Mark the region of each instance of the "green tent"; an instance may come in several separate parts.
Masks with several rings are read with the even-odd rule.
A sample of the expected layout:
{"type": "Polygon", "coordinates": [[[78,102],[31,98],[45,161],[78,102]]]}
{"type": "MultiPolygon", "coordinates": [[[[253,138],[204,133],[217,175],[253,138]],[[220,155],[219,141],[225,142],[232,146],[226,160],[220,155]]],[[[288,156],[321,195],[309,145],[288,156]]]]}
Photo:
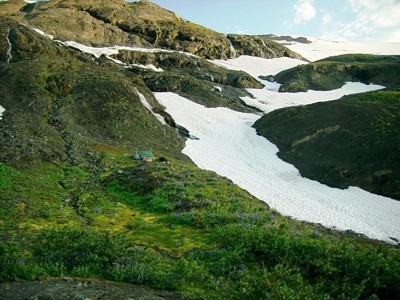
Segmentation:
{"type": "Polygon", "coordinates": [[[151,161],[155,159],[155,158],[151,150],[146,150],[148,151],[137,151],[133,157],[136,160],[151,161]]]}

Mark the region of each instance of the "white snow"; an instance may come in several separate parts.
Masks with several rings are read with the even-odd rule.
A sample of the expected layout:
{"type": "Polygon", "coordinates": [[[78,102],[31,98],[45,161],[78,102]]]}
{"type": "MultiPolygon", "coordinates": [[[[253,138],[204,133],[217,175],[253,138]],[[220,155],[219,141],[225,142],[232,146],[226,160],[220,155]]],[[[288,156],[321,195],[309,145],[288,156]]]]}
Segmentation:
{"type": "Polygon", "coordinates": [[[138,67],[144,69],[149,69],[155,72],[162,72],[165,71],[161,68],[159,68],[151,64],[146,65],[138,64],[127,64],[117,59],[113,58],[110,56],[106,56],[107,58],[116,63],[122,65],[126,68],[133,67],[138,67]]]}
{"type": "Polygon", "coordinates": [[[214,90],[215,91],[222,92],[223,91],[222,87],[218,86],[213,86],[214,90]]]}
{"type": "Polygon", "coordinates": [[[247,114],[236,112],[226,108],[207,108],[172,93],[155,93],[156,97],[167,109],[178,124],[188,129],[192,135],[196,136],[200,140],[187,140],[183,153],[187,154],[200,168],[211,170],[227,177],[259,199],[265,202],[282,214],[301,220],[316,223],[340,230],[352,230],[366,235],[371,238],[391,242],[390,237],[400,239],[400,202],[384,197],[372,194],[355,187],[343,190],[328,187],[315,181],[301,177],[297,169],[293,166],[277,158],[277,147],[264,138],[257,135],[255,130],[251,126],[260,117],[253,114],[247,114]]]}
{"type": "Polygon", "coordinates": [[[32,27],[32,29],[43,36],[52,40],[54,39],[54,36],[49,34],[47,34],[41,30],[37,28],[32,27]]]}
{"type": "Polygon", "coordinates": [[[311,61],[315,61],[327,57],[336,55],[357,53],[381,55],[400,55],[400,42],[396,43],[361,43],[349,42],[331,41],[306,37],[312,42],[309,44],[300,43],[296,42],[278,41],[291,50],[301,55],[305,58],[311,61]]]}
{"type": "MultiPolygon", "coordinates": [[[[137,67],[145,69],[149,69],[156,72],[163,72],[163,69],[155,66],[151,64],[146,65],[138,64],[128,64],[121,61],[117,59],[111,57],[111,55],[118,55],[121,50],[140,52],[150,52],[154,53],[161,52],[174,52],[183,53],[186,55],[193,55],[179,51],[175,51],[162,49],[153,48],[151,49],[147,48],[135,47],[122,46],[102,47],[94,47],[88,46],[72,41],[66,41],[54,40],[54,36],[47,34],[38,28],[30,27],[36,32],[40,34],[45,37],[65,46],[77,49],[84,53],[90,54],[98,58],[103,55],[115,63],[123,65],[128,68],[129,67],[137,67]]],[[[30,26],[24,25],[28,27],[30,26]]]]}
{"type": "Polygon", "coordinates": [[[147,101],[146,97],[135,88],[135,89],[139,96],[139,98],[143,106],[153,114],[162,125],[166,125],[166,121],[165,120],[161,115],[154,112],[153,108],[149,102],[147,101]]]}
{"type": "Polygon", "coordinates": [[[281,58],[268,59],[250,56],[243,55],[233,59],[223,60],[211,60],[209,61],[225,68],[233,70],[244,71],[256,78],[261,75],[267,75],[276,74],[282,71],[287,69],[292,68],[301,64],[306,64],[306,62],[300,60],[283,57],[281,58]]]}
{"type": "MultiPolygon", "coordinates": [[[[329,91],[318,91],[310,90],[306,92],[292,93],[286,93],[276,92],[280,85],[272,82],[271,86],[267,86],[263,89],[247,89],[252,94],[254,98],[248,97],[242,97],[246,104],[250,105],[259,109],[266,113],[270,112],[277,109],[291,106],[313,104],[311,103],[329,101],[338,99],[345,95],[365,92],[377,90],[384,88],[383,86],[371,84],[367,85],[357,82],[347,82],[345,85],[338,89],[329,91]]],[[[269,83],[264,81],[263,81],[263,83],[269,83]]]]}
{"type": "Polygon", "coordinates": [[[5,110],[4,107],[3,108],[0,104],[0,120],[2,120],[2,116],[5,110]]]}
{"type": "Polygon", "coordinates": [[[157,48],[148,48],[136,47],[122,46],[100,47],[94,47],[88,46],[72,41],[68,41],[62,42],[64,41],[55,40],[59,43],[79,50],[85,53],[91,54],[98,58],[102,55],[108,56],[113,55],[117,55],[120,50],[132,51],[137,52],[144,52],[157,53],[161,52],[172,53],[179,53],[184,54],[190,56],[195,56],[195,55],[188,53],[180,51],[169,50],[157,48]]]}
{"type": "Polygon", "coordinates": [[[8,45],[8,49],[6,55],[7,60],[7,64],[9,64],[12,58],[12,44],[9,38],[10,31],[10,27],[8,27],[6,37],[7,43],[8,45]]]}
{"type": "Polygon", "coordinates": [[[23,0],[26,2],[30,4],[32,3],[41,2],[48,2],[51,0],[23,0]]]}

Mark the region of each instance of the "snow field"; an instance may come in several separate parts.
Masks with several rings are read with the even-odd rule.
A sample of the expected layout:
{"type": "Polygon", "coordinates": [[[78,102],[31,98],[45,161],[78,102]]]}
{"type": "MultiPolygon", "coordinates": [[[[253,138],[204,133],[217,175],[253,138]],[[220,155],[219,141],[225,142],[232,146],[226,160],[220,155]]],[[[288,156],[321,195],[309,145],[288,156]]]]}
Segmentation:
{"type": "Polygon", "coordinates": [[[188,140],[183,151],[188,156],[201,168],[214,171],[220,175],[225,176],[280,213],[297,219],[315,223],[320,223],[324,226],[341,230],[352,230],[372,238],[389,242],[393,242],[389,237],[400,239],[400,202],[387,198],[369,193],[358,188],[352,187],[346,190],[335,189],[302,177],[295,167],[279,159],[277,155],[277,147],[264,138],[257,135],[255,129],[250,126],[260,117],[253,114],[239,113],[226,108],[207,108],[173,93],[155,93],[156,98],[167,108],[167,112],[171,114],[177,123],[189,130],[191,134],[196,136],[200,140],[188,140]]]}
{"type": "Polygon", "coordinates": [[[306,62],[301,60],[293,59],[284,57],[282,58],[267,59],[243,55],[233,59],[223,60],[211,60],[209,61],[225,68],[233,70],[244,71],[256,78],[260,75],[267,75],[276,74],[284,70],[295,67],[301,64],[306,64],[306,62]]]}
{"type": "Polygon", "coordinates": [[[301,55],[305,58],[311,61],[319,60],[331,56],[336,56],[336,55],[357,53],[381,55],[400,55],[400,43],[359,43],[351,42],[331,41],[306,37],[312,42],[309,44],[300,43],[296,42],[278,41],[291,50],[301,55]]]}

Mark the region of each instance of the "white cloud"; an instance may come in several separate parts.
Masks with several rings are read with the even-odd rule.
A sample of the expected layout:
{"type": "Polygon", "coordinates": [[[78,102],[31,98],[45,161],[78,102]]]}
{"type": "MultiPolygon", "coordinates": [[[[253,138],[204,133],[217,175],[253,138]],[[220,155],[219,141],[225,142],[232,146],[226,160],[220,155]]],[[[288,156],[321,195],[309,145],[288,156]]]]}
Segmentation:
{"type": "Polygon", "coordinates": [[[337,21],[333,18],[328,19],[324,18],[321,27],[322,31],[325,38],[343,39],[347,40],[366,41],[400,42],[400,0],[347,0],[346,4],[354,14],[354,18],[347,22],[341,21],[337,21]]]}
{"type": "Polygon", "coordinates": [[[300,0],[293,6],[295,13],[295,15],[293,21],[294,24],[304,24],[315,18],[317,14],[312,2],[314,0],[300,0]]]}

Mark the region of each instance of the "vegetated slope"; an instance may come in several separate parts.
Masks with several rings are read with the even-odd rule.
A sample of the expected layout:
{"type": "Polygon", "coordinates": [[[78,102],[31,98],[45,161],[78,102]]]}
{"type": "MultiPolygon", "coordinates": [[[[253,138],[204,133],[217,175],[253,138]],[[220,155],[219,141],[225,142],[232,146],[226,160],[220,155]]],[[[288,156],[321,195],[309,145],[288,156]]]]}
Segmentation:
{"type": "MultiPolygon", "coordinates": [[[[71,40],[88,45],[130,45],[178,50],[198,55],[204,58],[213,58],[226,59],[240,54],[235,52],[226,36],[183,19],[173,12],[164,9],[146,0],[130,3],[120,0],[92,0],[88,1],[70,0],[55,0],[28,4],[21,0],[11,0],[0,4],[0,15],[4,14],[21,22],[38,28],[60,40],[71,40]]],[[[263,57],[274,57],[287,56],[301,59],[299,55],[275,42],[259,43],[259,38],[247,36],[246,41],[252,40],[256,42],[236,42],[240,48],[244,47],[249,55],[259,55],[263,57]]]]}
{"type": "Polygon", "coordinates": [[[277,110],[264,116],[253,125],[259,134],[265,137],[278,146],[280,157],[296,166],[304,176],[334,187],[345,188],[349,186],[357,186],[374,193],[400,200],[400,158],[398,154],[400,147],[400,92],[379,91],[369,93],[345,96],[340,100],[277,110]]]}
{"type": "MultiPolygon", "coordinates": [[[[61,46],[25,27],[12,22],[0,27],[0,33],[3,38],[8,29],[12,52],[10,63],[1,63],[0,68],[0,85],[1,105],[7,109],[0,124],[2,128],[0,157],[3,162],[25,164],[37,161],[82,163],[86,158],[90,160],[97,155],[91,149],[97,145],[104,145],[120,147],[125,149],[156,148],[173,156],[183,157],[180,152],[184,142],[173,127],[162,125],[140,102],[139,93],[143,94],[154,109],[165,116],[170,125],[174,126],[172,119],[165,113],[143,81],[138,77],[123,68],[102,66],[93,62],[91,58],[61,46]]],[[[0,45],[1,53],[5,56],[6,49],[0,45]]]]}
{"type": "Polygon", "coordinates": [[[281,84],[279,92],[303,92],[310,89],[315,90],[330,90],[340,88],[345,82],[352,81],[362,82],[367,84],[372,83],[385,85],[387,89],[396,89],[400,84],[400,80],[398,75],[400,72],[400,56],[380,56],[360,54],[354,54],[350,55],[343,55],[331,57],[283,71],[274,76],[274,80],[281,84]]]}
{"type": "MultiPolygon", "coordinates": [[[[0,279],[0,294],[18,299],[18,295],[8,293],[10,281],[39,279],[47,290],[27,296],[63,298],[66,292],[62,285],[52,286],[47,278],[66,276],[96,278],[95,283],[81,285],[70,293],[79,298],[107,295],[108,282],[91,294],[90,288],[105,279],[144,285],[176,292],[159,292],[160,295],[189,299],[328,298],[365,298],[375,295],[383,299],[392,299],[400,295],[399,250],[391,245],[374,241],[349,233],[334,232],[321,227],[284,218],[228,180],[210,172],[198,169],[181,152],[183,140],[174,127],[174,122],[154,98],[148,86],[157,85],[150,72],[138,67],[125,68],[104,57],[97,58],[63,46],[10,19],[0,19],[0,103],[6,109],[0,122],[0,279]],[[132,161],[133,152],[152,148],[158,159],[152,163],[132,161]],[[163,125],[141,102],[144,96],[154,112],[163,116],[168,125],[163,125]]],[[[154,77],[168,73],[185,79],[184,72],[190,74],[188,85],[196,81],[205,91],[210,84],[222,85],[225,106],[234,103],[240,88],[253,84],[245,74],[218,69],[197,58],[193,60],[174,55],[149,54],[144,58],[165,69],[165,73],[154,72],[154,77]],[[203,79],[192,63],[211,75],[203,79]],[[170,63],[171,59],[177,59],[178,63],[170,63]]],[[[54,9],[71,9],[70,19],[79,15],[67,0],[24,6],[26,16],[41,5],[57,5],[54,9]]],[[[140,63],[122,51],[119,58],[131,63],[140,63]]],[[[117,2],[99,1],[107,12],[117,2]]],[[[221,105],[211,95],[207,105],[221,105]]],[[[18,2],[1,3],[0,8],[8,7],[18,2]]],[[[29,282],[23,288],[35,290],[29,282]]],[[[191,94],[189,87],[182,92],[191,94]]],[[[51,15],[52,10],[41,13],[51,15]]],[[[218,89],[210,95],[221,93],[218,89]]]]}

